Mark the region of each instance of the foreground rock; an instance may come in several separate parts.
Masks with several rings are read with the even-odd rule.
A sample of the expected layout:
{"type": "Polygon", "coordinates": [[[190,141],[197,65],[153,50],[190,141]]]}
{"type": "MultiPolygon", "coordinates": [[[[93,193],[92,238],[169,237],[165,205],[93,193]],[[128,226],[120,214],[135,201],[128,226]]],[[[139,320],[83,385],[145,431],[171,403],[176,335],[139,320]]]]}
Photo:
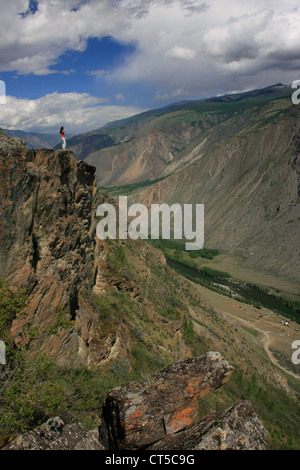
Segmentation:
{"type": "Polygon", "coordinates": [[[215,414],[187,429],[183,431],[167,437],[147,448],[147,450],[240,450],[266,450],[266,444],[267,432],[255,413],[251,402],[247,401],[242,401],[236,405],[221,412],[215,414]]]}
{"type": "Polygon", "coordinates": [[[123,387],[118,387],[110,391],[103,406],[103,424],[100,430],[100,437],[103,444],[106,448],[118,450],[133,450],[146,447],[155,442],[179,431],[194,423],[198,416],[198,400],[213,390],[218,388],[229,381],[233,368],[219,353],[210,352],[203,356],[180,361],[158,372],[152,376],[150,382],[133,382],[123,387]]]}
{"type": "Polygon", "coordinates": [[[5,446],[2,450],[103,450],[98,438],[98,430],[86,432],[81,423],[75,423],[67,425],[58,417],[54,417],[49,419],[46,423],[35,429],[19,437],[9,444],[5,446]]]}
{"type": "Polygon", "coordinates": [[[65,425],[59,417],[51,418],[44,425],[19,437],[9,444],[2,450],[147,450],[151,451],[170,450],[266,450],[267,431],[256,415],[250,402],[245,400],[221,412],[216,413],[195,424],[198,416],[198,400],[211,391],[223,385],[230,379],[233,368],[218,352],[210,352],[203,356],[180,361],[154,374],[148,382],[136,381],[110,391],[103,406],[102,415],[102,424],[99,430],[86,432],[80,423],[65,425]]]}

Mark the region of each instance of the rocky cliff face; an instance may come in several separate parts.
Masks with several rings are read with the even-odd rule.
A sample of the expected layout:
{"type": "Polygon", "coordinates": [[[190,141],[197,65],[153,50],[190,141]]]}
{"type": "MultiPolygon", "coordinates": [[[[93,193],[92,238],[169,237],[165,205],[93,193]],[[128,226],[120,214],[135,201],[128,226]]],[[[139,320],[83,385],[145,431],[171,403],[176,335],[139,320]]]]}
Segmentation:
{"type": "Polygon", "coordinates": [[[26,151],[25,143],[18,139],[1,136],[0,145],[0,210],[1,214],[0,229],[0,277],[9,281],[12,286],[25,289],[29,297],[26,307],[21,316],[13,322],[11,333],[19,347],[31,344],[33,350],[47,353],[63,362],[93,362],[101,352],[101,346],[93,360],[93,332],[97,319],[90,305],[81,298],[82,289],[94,287],[100,253],[103,248],[95,236],[96,221],[94,217],[97,205],[101,202],[101,195],[96,189],[94,174],[95,169],[82,162],[77,162],[72,151],[31,150],[26,151]]]}
{"type": "Polygon", "coordinates": [[[55,359],[59,365],[71,365],[104,366],[111,361],[123,359],[125,370],[134,360],[131,351],[138,338],[143,344],[142,354],[155,354],[155,360],[167,356],[175,358],[188,353],[179,331],[185,315],[183,307],[174,321],[166,319],[162,330],[162,318],[169,307],[169,292],[172,291],[172,303],[177,304],[182,295],[177,289],[176,275],[173,280],[166,271],[164,258],[160,252],[141,242],[100,241],[96,236],[96,207],[103,202],[112,202],[107,195],[96,188],[95,169],[82,161],[77,161],[72,151],[52,150],[26,150],[24,141],[0,135],[0,278],[5,280],[15,289],[24,289],[28,297],[25,307],[12,322],[10,333],[15,345],[33,355],[42,353],[55,359]],[[141,285],[144,293],[140,296],[141,285]]]}

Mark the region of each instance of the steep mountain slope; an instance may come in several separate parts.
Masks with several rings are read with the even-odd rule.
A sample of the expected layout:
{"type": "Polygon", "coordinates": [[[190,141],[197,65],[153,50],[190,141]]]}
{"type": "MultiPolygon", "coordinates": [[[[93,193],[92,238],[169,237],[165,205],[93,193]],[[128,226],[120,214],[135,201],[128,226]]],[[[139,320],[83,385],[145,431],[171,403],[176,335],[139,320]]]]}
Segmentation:
{"type": "Polygon", "coordinates": [[[182,157],[178,164],[173,164],[174,174],[135,195],[131,196],[131,200],[142,202],[148,205],[152,203],[205,203],[205,244],[225,252],[242,256],[246,264],[270,270],[278,274],[286,275],[295,281],[300,279],[299,241],[300,237],[299,224],[300,209],[299,205],[300,185],[300,109],[294,106],[285,108],[287,102],[279,100],[275,105],[282,108],[275,117],[262,119],[260,115],[256,125],[252,122],[235,136],[228,139],[206,151],[199,147],[182,157]]]}
{"type": "Polygon", "coordinates": [[[261,90],[240,94],[183,103],[144,113],[125,120],[117,121],[100,129],[69,140],[68,148],[74,150],[78,158],[83,159],[97,168],[96,173],[99,184],[103,186],[120,185],[137,182],[156,179],[173,171],[172,160],[179,161],[188,148],[190,152],[201,143],[204,150],[242,130],[244,126],[256,121],[256,114],[263,109],[268,118],[272,114],[274,104],[269,103],[283,96],[290,95],[290,89],[282,85],[278,85],[261,90]]]}

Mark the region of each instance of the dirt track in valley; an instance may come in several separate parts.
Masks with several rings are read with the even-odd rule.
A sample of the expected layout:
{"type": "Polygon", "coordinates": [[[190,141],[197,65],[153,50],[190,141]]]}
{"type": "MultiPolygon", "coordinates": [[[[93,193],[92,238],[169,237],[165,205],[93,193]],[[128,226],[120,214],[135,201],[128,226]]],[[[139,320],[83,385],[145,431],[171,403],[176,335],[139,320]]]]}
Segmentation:
{"type": "MultiPolygon", "coordinates": [[[[300,374],[296,374],[279,363],[279,362],[274,356],[270,349],[279,340],[286,345],[287,341],[289,347],[295,339],[300,339],[300,333],[293,333],[298,325],[289,321],[291,326],[288,330],[280,320],[285,318],[278,316],[273,312],[269,310],[267,321],[262,315],[261,311],[259,311],[253,306],[241,303],[205,288],[199,286],[201,293],[208,302],[220,313],[241,325],[243,325],[251,330],[257,331],[260,335],[257,339],[261,342],[270,360],[273,364],[284,372],[299,380],[300,374]],[[285,337],[291,338],[285,342],[285,337]]],[[[292,348],[291,353],[292,356],[292,348]]]]}
{"type": "Polygon", "coordinates": [[[273,355],[271,351],[270,352],[270,347],[272,344],[271,336],[270,335],[270,331],[265,330],[258,327],[255,323],[249,322],[246,320],[242,318],[235,316],[232,314],[223,311],[222,313],[235,319],[247,326],[249,328],[254,329],[259,332],[263,335],[262,340],[262,342],[264,346],[264,348],[270,359],[273,364],[282,370],[286,373],[293,376],[294,378],[299,379],[300,379],[300,375],[296,375],[291,371],[283,367],[273,355]]]}

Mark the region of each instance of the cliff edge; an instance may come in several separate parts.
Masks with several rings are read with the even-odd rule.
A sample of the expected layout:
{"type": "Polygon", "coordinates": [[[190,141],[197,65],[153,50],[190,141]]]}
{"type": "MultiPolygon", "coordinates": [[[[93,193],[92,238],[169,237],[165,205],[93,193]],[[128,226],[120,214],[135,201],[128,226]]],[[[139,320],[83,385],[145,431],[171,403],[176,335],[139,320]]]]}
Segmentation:
{"type": "Polygon", "coordinates": [[[97,205],[101,203],[104,194],[96,190],[95,168],[81,161],[77,161],[72,151],[36,150],[26,150],[25,142],[18,139],[0,135],[0,278],[7,280],[12,287],[24,289],[29,298],[27,305],[19,318],[15,319],[12,325],[11,333],[16,345],[25,346],[34,342],[34,350],[54,357],[61,363],[89,362],[88,356],[93,351],[92,333],[97,319],[89,303],[79,299],[79,292],[86,288],[93,288],[100,254],[103,247],[95,235],[96,227],[95,215],[97,205]],[[64,331],[58,331],[60,324],[65,326],[64,331]],[[33,339],[32,331],[39,331],[33,339]],[[56,334],[49,335],[49,330],[56,334]]]}

